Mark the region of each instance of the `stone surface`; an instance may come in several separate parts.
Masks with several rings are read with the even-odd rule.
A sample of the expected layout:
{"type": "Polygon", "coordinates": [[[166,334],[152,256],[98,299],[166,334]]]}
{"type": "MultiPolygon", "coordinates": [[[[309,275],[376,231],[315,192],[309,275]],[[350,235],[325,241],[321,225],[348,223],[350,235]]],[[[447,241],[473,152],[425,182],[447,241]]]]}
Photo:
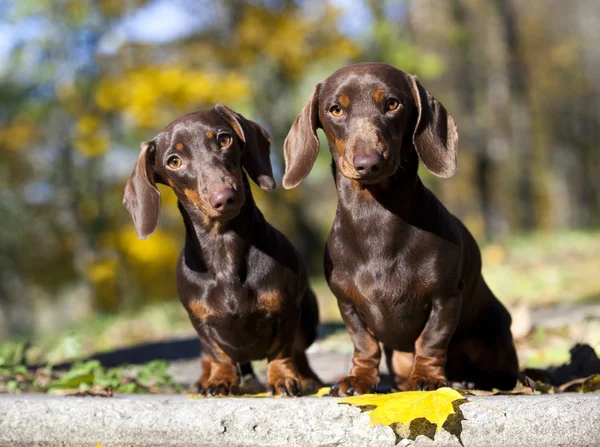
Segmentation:
{"type": "MultiPolygon", "coordinates": [[[[57,446],[101,445],[220,446],[394,446],[396,441],[393,431],[387,426],[367,427],[368,415],[357,408],[338,404],[334,398],[228,398],[194,399],[184,396],[116,396],[112,398],[64,397],[41,395],[0,395],[0,446],[48,445],[57,446]]],[[[464,446],[559,446],[600,445],[600,394],[562,394],[564,395],[471,397],[469,402],[461,406],[464,417],[461,438],[464,446]]],[[[457,438],[443,431],[436,435],[435,442],[422,436],[413,441],[402,441],[400,445],[460,445],[457,438]]]]}

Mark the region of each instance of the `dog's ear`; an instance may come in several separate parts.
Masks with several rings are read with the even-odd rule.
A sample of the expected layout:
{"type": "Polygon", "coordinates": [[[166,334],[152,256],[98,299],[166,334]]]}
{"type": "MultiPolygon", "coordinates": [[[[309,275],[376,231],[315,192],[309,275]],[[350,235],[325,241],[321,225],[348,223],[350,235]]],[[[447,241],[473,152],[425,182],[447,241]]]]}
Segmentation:
{"type": "Polygon", "coordinates": [[[317,128],[320,126],[318,116],[318,100],[320,88],[320,84],[316,84],[312,94],[305,106],[296,118],[288,134],[284,143],[285,171],[283,179],[283,184],[284,188],[289,189],[294,188],[306,178],[311,170],[317,158],[319,147],[319,141],[317,135],[317,128]]]}
{"type": "Polygon", "coordinates": [[[157,228],[159,223],[160,194],[155,184],[153,164],[156,150],[155,141],[149,142],[142,142],[139,156],[132,173],[126,185],[123,199],[123,203],[129,212],[133,219],[137,234],[140,239],[145,239],[152,235],[157,228]]]}
{"type": "Polygon", "coordinates": [[[428,170],[438,177],[447,178],[452,176],[456,169],[456,160],[458,137],[457,128],[453,119],[440,102],[427,92],[415,76],[408,75],[408,80],[410,85],[417,110],[417,117],[413,137],[413,143],[419,156],[428,170]]]}
{"type": "Polygon", "coordinates": [[[270,137],[266,130],[258,124],[245,118],[240,114],[234,111],[222,104],[216,104],[215,109],[223,118],[227,120],[244,145],[242,157],[242,164],[251,179],[263,190],[271,190],[275,188],[275,184],[270,157],[270,137]]]}

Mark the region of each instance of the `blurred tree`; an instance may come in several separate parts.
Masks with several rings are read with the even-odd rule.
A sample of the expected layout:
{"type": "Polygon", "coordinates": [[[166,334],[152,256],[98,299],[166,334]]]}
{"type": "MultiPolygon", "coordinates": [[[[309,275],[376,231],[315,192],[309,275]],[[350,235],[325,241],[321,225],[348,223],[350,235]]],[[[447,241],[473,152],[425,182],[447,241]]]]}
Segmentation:
{"type": "MultiPolygon", "coordinates": [[[[428,89],[447,106],[460,128],[459,171],[452,180],[439,181],[423,170],[421,175],[451,209],[462,217],[478,238],[496,238],[514,230],[598,225],[600,218],[600,177],[595,174],[600,163],[600,85],[600,55],[594,46],[600,37],[600,2],[584,0],[571,4],[557,0],[524,3],[511,0],[397,0],[344,2],[337,0],[227,0],[186,2],[182,0],[50,0],[8,0],[0,3],[0,61],[0,216],[0,333],[25,332],[78,318],[95,310],[109,311],[155,299],[174,298],[173,268],[182,242],[182,228],[173,193],[160,186],[163,206],[160,230],[148,241],[138,241],[121,202],[123,188],[137,156],[140,141],[150,139],[178,115],[224,102],[264,125],[271,134],[276,177],[283,173],[281,148],[289,127],[317,82],[344,64],[365,60],[386,62],[419,76],[428,89]]],[[[330,171],[330,155],[324,144],[312,173],[299,189],[255,194],[268,219],[288,234],[306,256],[312,272],[320,275],[324,240],[333,219],[336,198],[330,171]]]]}
{"type": "MultiPolygon", "coordinates": [[[[0,207],[10,210],[0,232],[2,279],[2,308],[9,309],[7,332],[29,331],[44,316],[20,318],[14,312],[42,300],[51,303],[56,298],[76,300],[79,314],[56,316],[57,322],[96,310],[109,311],[149,299],[172,298],[175,294],[172,274],[180,248],[183,231],[171,191],[162,187],[164,208],[159,231],[148,241],[138,241],[131,223],[120,203],[125,180],[132,168],[141,140],[150,138],[178,115],[224,101],[265,125],[272,134],[276,153],[297,110],[284,104],[306,73],[325,59],[342,62],[357,53],[354,45],[335,28],[336,11],[326,3],[319,5],[317,14],[307,15],[308,4],[293,2],[208,2],[201,5],[182,2],[172,6],[186,14],[197,14],[214,19],[196,27],[183,38],[167,39],[161,45],[113,38],[122,26],[146,8],[160,6],[160,2],[129,2],[70,0],[40,3],[26,0],[9,4],[7,17],[12,26],[38,27],[36,38],[19,41],[10,53],[11,72],[5,72],[0,83],[4,100],[14,105],[3,110],[0,119],[1,168],[8,173],[1,184],[0,207]],[[67,291],[78,289],[78,297],[67,291]]],[[[303,203],[275,193],[267,201],[260,197],[261,206],[272,219],[300,242],[307,254],[321,251],[322,239],[303,211],[303,203]]]]}

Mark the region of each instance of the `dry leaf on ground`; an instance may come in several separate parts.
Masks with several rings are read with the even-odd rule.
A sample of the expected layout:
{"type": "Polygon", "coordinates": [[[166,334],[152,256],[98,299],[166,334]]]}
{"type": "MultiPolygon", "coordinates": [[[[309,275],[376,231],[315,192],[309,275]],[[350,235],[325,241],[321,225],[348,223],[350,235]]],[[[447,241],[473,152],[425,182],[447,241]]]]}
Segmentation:
{"type": "MultiPolygon", "coordinates": [[[[272,397],[277,398],[282,396],[270,396],[265,392],[260,392],[262,393],[244,394],[236,396],[212,396],[215,397],[235,397],[256,398],[272,397]]],[[[322,387],[314,394],[307,395],[306,397],[320,397],[327,396],[330,390],[330,387],[322,387]]],[[[196,394],[192,393],[187,395],[187,397],[194,398],[200,398],[207,397],[202,394],[196,394]]]]}
{"type": "Polygon", "coordinates": [[[376,394],[348,397],[340,400],[340,402],[360,407],[375,408],[369,412],[371,420],[369,425],[381,424],[388,425],[399,423],[409,426],[412,421],[423,418],[435,425],[438,433],[449,416],[456,413],[453,402],[466,399],[458,392],[450,388],[445,387],[434,391],[411,391],[380,395],[376,394]]]}
{"type": "Polygon", "coordinates": [[[558,387],[556,387],[555,391],[559,392],[576,391],[580,391],[585,393],[589,392],[593,392],[600,391],[600,374],[595,374],[588,377],[572,380],[558,387]]]}

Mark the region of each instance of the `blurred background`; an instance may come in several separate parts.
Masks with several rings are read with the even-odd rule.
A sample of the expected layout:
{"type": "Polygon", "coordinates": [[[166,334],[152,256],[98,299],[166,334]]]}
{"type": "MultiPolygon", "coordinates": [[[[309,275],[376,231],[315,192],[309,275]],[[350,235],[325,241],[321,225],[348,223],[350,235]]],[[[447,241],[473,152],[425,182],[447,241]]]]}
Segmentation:
{"type": "MultiPolygon", "coordinates": [[[[341,66],[360,61],[382,61],[419,76],[426,88],[444,103],[460,127],[459,168],[452,180],[435,179],[422,169],[422,179],[467,226],[482,245],[485,276],[494,291],[513,312],[521,360],[527,365],[546,365],[568,360],[568,349],[576,339],[600,348],[600,174],[600,3],[596,0],[559,1],[475,0],[252,0],[0,0],[0,336],[5,343],[29,342],[26,357],[29,362],[59,361],[140,343],[195,336],[175,293],[174,268],[183,240],[183,228],[172,191],[162,187],[161,227],[149,240],[139,241],[121,200],[124,187],[138,154],[140,141],[150,139],[179,115],[223,102],[266,127],[272,137],[272,160],[278,185],[283,172],[282,144],[288,130],[316,83],[341,66]]],[[[330,172],[330,156],[322,138],[322,149],[313,172],[299,189],[266,193],[254,189],[257,202],[269,220],[295,242],[307,259],[325,322],[340,322],[337,306],[322,279],[322,249],[335,213],[336,197],[330,172]]]]}

